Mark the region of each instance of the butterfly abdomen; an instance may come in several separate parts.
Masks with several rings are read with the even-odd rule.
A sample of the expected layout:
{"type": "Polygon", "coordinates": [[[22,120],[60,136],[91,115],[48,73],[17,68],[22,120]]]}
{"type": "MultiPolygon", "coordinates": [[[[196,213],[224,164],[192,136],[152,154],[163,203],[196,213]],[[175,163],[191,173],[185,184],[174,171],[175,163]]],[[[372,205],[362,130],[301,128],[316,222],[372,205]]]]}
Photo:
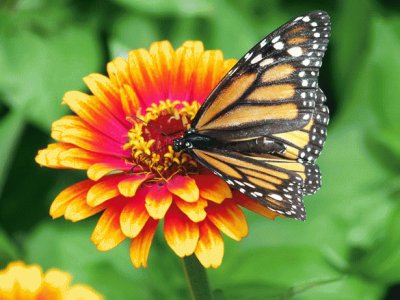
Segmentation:
{"type": "Polygon", "coordinates": [[[254,139],[239,141],[235,141],[224,144],[222,148],[225,150],[232,151],[249,154],[277,154],[285,152],[285,147],[283,144],[270,139],[267,137],[259,137],[254,139]]]}
{"type": "Polygon", "coordinates": [[[210,150],[216,148],[220,150],[231,151],[248,154],[277,154],[285,152],[285,147],[282,143],[272,140],[267,137],[260,137],[252,139],[233,141],[228,142],[220,141],[212,137],[200,134],[192,130],[187,133],[180,139],[174,140],[174,150],[179,151],[189,149],[210,150]]]}

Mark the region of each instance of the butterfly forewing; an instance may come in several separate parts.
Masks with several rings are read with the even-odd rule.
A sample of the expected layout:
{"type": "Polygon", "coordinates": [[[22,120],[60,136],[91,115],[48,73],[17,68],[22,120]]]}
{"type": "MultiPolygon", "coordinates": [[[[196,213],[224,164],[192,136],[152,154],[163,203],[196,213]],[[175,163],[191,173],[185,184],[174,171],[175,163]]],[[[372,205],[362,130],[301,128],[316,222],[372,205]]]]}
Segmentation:
{"type": "Polygon", "coordinates": [[[318,86],[317,78],[322,58],[326,49],[330,32],[330,25],[329,16],[323,12],[314,12],[304,16],[295,18],[266,37],[254,47],[237,63],[206,100],[193,122],[191,126],[201,133],[220,139],[228,140],[262,136],[291,131],[307,126],[315,109],[315,92],[318,86]],[[221,131],[225,133],[221,136],[221,131]]]}

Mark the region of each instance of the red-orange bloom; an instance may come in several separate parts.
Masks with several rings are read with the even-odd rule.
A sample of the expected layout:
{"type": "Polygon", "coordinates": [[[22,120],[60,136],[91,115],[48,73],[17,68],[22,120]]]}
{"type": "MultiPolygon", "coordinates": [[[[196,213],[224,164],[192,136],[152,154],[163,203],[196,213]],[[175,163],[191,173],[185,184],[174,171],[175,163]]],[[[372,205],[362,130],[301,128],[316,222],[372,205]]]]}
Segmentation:
{"type": "Polygon", "coordinates": [[[0,299],[5,300],[16,300],[20,299],[29,300],[51,299],[53,300],[62,299],[77,300],[81,299],[92,300],[100,300],[104,298],[87,285],[79,284],[71,285],[72,275],[57,269],[51,269],[44,273],[39,265],[26,265],[20,261],[16,261],[8,264],[6,268],[0,271],[0,299]]]}
{"type": "Polygon", "coordinates": [[[152,43],[149,51],[144,49],[130,51],[127,61],[119,57],[107,65],[108,77],[98,74],[92,74],[83,79],[93,94],[89,95],[75,91],[66,93],[63,100],[76,115],[64,117],[52,124],[52,136],[57,142],[40,151],[35,159],[40,165],[56,168],[69,168],[87,170],[88,179],[67,188],[59,194],[51,206],[50,213],[54,219],[61,216],[73,221],[78,221],[98,213],[102,214],[92,235],[92,240],[100,251],[110,250],[127,238],[131,239],[130,256],[135,267],[146,266],[151,243],[160,219],[164,219],[164,235],[169,246],[181,257],[195,254],[205,267],[217,267],[221,264],[224,248],[221,232],[233,239],[240,240],[248,234],[246,218],[239,205],[274,219],[276,214],[238,193],[232,198],[232,192],[226,183],[201,166],[185,153],[172,150],[172,141],[183,133],[189,126],[202,102],[236,61],[224,59],[220,50],[205,51],[201,42],[187,41],[175,51],[168,41],[152,43]]]}

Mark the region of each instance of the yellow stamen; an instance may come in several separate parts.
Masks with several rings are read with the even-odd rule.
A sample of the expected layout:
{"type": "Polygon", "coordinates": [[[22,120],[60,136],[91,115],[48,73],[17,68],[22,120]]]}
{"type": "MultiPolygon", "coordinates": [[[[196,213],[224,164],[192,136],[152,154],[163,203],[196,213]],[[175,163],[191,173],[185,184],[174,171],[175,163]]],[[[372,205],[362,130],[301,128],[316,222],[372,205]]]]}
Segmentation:
{"type": "Polygon", "coordinates": [[[162,130],[154,125],[149,125],[149,123],[156,120],[160,122],[160,116],[163,116],[164,120],[174,120],[175,126],[181,122],[182,131],[188,129],[200,106],[199,102],[193,101],[192,103],[176,101],[167,100],[160,101],[158,105],[154,103],[146,109],[146,114],[137,113],[137,118],[128,117],[128,119],[133,125],[128,134],[128,141],[122,148],[131,150],[132,155],[131,159],[133,164],[140,165],[143,169],[156,175],[153,180],[165,180],[175,174],[185,174],[194,172],[197,167],[197,163],[187,153],[174,151],[172,145],[168,144],[161,146],[164,142],[171,143],[173,138],[161,134],[162,130]],[[159,136],[160,140],[152,139],[149,129],[155,131],[159,130],[159,136]]]}

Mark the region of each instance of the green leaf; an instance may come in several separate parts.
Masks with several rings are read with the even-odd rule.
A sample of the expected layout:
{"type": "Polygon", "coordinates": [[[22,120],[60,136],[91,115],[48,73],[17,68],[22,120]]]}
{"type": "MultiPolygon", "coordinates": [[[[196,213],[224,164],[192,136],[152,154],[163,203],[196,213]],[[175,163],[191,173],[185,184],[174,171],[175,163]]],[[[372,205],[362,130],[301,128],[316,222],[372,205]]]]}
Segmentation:
{"type": "Polygon", "coordinates": [[[224,258],[224,262],[220,268],[216,271],[211,270],[209,274],[214,287],[220,288],[224,283],[228,282],[232,285],[248,282],[260,283],[289,289],[296,286],[327,279],[336,278],[341,275],[337,271],[333,269],[325,259],[323,253],[317,248],[304,245],[302,246],[286,245],[263,247],[255,247],[252,245],[250,249],[244,240],[240,245],[235,245],[238,248],[236,252],[229,250],[224,258]]]}
{"type": "MultiPolygon", "coordinates": [[[[341,0],[337,16],[332,15],[332,48],[329,49],[332,54],[334,63],[332,66],[335,71],[335,75],[332,79],[340,96],[346,93],[351,85],[354,77],[358,75],[360,71],[358,67],[365,59],[367,55],[366,49],[369,38],[369,31],[371,24],[371,18],[374,12],[374,6],[372,0],[351,1],[341,0]]],[[[339,102],[345,99],[342,97],[338,97],[339,102]]]]}
{"type": "Polygon", "coordinates": [[[292,289],[292,295],[294,296],[288,299],[308,300],[321,299],[344,299],[348,300],[357,299],[373,300],[378,299],[383,299],[385,292],[385,287],[375,283],[366,281],[356,277],[348,276],[338,278],[334,278],[330,280],[322,281],[322,280],[292,289]]]}
{"type": "Polygon", "coordinates": [[[5,75],[0,78],[0,90],[1,100],[13,109],[22,111],[27,119],[44,129],[49,130],[51,122],[58,118],[66,112],[66,107],[61,106],[61,100],[64,93],[70,89],[83,89],[82,77],[98,69],[100,58],[99,43],[91,27],[69,26],[62,28],[53,33],[40,34],[32,30],[26,30],[15,24],[13,30],[7,30],[3,36],[0,48],[0,68],[5,75]]]}
{"type": "Polygon", "coordinates": [[[140,0],[114,0],[114,2],[118,3],[130,9],[137,10],[151,14],[159,16],[169,15],[174,16],[184,16],[189,17],[202,16],[206,16],[213,12],[214,10],[212,1],[208,0],[189,0],[185,1],[173,0],[156,0],[152,1],[140,0]]]}
{"type": "Polygon", "coordinates": [[[148,19],[135,15],[129,14],[118,18],[113,26],[110,41],[110,48],[112,57],[117,57],[119,56],[126,57],[128,52],[133,49],[142,48],[148,48],[152,42],[159,40],[158,30],[155,24],[148,19]]]}
{"type": "Polygon", "coordinates": [[[399,249],[400,239],[400,224],[399,220],[400,216],[400,207],[398,206],[388,215],[386,225],[378,232],[377,232],[373,239],[373,244],[361,259],[358,266],[361,273],[377,282],[383,283],[389,285],[394,284],[400,281],[400,253],[399,249]]]}
{"type": "Polygon", "coordinates": [[[400,78],[400,56],[397,54],[400,53],[400,38],[394,30],[393,25],[382,18],[375,18],[373,23],[372,40],[372,48],[369,63],[372,67],[371,71],[373,75],[373,80],[370,84],[372,85],[372,91],[371,96],[373,99],[374,109],[385,125],[400,132],[399,116],[400,114],[400,105],[399,101],[395,101],[400,93],[400,87],[398,78],[400,78]]]}
{"type": "Polygon", "coordinates": [[[219,49],[223,49],[225,58],[239,58],[246,53],[246,51],[252,47],[258,39],[256,34],[251,25],[251,21],[248,19],[248,15],[243,14],[228,2],[221,0],[217,0],[215,3],[215,7],[217,11],[223,13],[223,18],[218,12],[210,19],[211,33],[211,38],[212,46],[219,49]]]}
{"type": "Polygon", "coordinates": [[[210,49],[210,36],[204,32],[204,25],[201,20],[193,18],[179,18],[173,21],[171,32],[171,36],[170,39],[174,46],[178,46],[182,44],[188,40],[199,40],[203,42],[206,49],[210,49]]]}
{"type": "Polygon", "coordinates": [[[9,238],[6,233],[1,227],[0,230],[0,268],[4,267],[6,263],[12,260],[16,260],[20,255],[17,248],[9,238]]]}
{"type": "Polygon", "coordinates": [[[0,122],[0,138],[1,142],[0,153],[1,160],[0,165],[0,196],[1,194],[8,175],[9,168],[13,160],[16,150],[16,148],[21,137],[21,135],[25,125],[23,117],[19,112],[15,111],[10,111],[0,122]]]}
{"type": "Polygon", "coordinates": [[[282,295],[288,294],[288,289],[284,287],[251,281],[248,282],[244,281],[236,284],[232,284],[228,282],[218,290],[214,292],[213,300],[236,299],[234,300],[255,299],[283,299],[282,295]]]}

